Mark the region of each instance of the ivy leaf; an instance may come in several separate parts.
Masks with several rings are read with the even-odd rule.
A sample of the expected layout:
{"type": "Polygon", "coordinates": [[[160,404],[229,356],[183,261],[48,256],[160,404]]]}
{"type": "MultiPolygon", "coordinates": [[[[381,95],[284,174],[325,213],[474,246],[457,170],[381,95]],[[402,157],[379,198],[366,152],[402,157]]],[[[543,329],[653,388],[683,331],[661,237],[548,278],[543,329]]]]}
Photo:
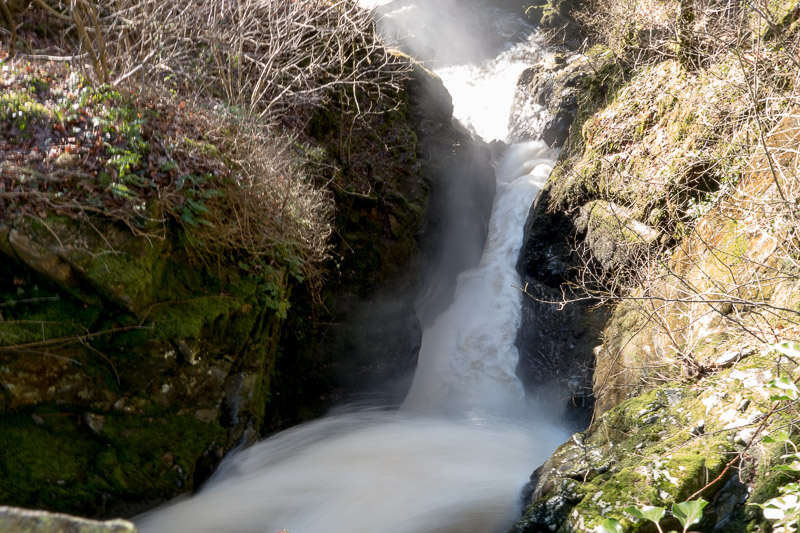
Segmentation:
{"type": "Polygon", "coordinates": [[[689,527],[699,522],[703,516],[703,509],[707,506],[708,502],[701,498],[697,500],[689,501],[678,504],[673,504],[672,509],[672,513],[675,518],[677,518],[685,530],[689,527]]]}
{"type": "Polygon", "coordinates": [[[795,384],[786,377],[783,377],[772,380],[767,383],[767,388],[777,391],[770,396],[771,401],[790,401],[797,400],[800,396],[800,392],[795,384]]]}
{"type": "Polygon", "coordinates": [[[622,526],[618,521],[612,518],[608,518],[599,526],[595,529],[595,533],[624,533],[622,526]]]}
{"type": "Polygon", "coordinates": [[[793,459],[789,464],[780,465],[773,467],[774,470],[789,471],[800,472],[800,454],[791,454],[783,455],[781,459],[793,459]]]}
{"type": "Polygon", "coordinates": [[[767,443],[773,443],[790,442],[790,438],[788,430],[781,430],[768,435],[767,435],[762,438],[762,442],[767,443]]]}
{"type": "Polygon", "coordinates": [[[795,515],[800,509],[800,500],[797,494],[787,494],[787,495],[771,499],[764,503],[759,505],[763,510],[764,518],[771,521],[778,521],[782,520],[789,515],[795,515]]]}
{"type": "Polygon", "coordinates": [[[629,506],[624,511],[637,518],[642,519],[649,520],[657,524],[664,516],[666,512],[665,508],[654,506],[643,506],[639,507],[633,506],[629,506]]]}
{"type": "Polygon", "coordinates": [[[784,342],[771,345],[770,344],[770,348],[781,353],[790,357],[800,357],[800,344],[795,342],[787,341],[784,342]]]}

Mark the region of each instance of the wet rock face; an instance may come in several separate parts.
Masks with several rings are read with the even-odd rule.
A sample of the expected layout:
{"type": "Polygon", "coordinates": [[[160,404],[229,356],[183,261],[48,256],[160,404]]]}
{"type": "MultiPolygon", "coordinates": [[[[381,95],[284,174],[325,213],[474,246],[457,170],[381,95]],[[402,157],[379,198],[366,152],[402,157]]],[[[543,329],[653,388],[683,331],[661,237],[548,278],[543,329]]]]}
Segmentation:
{"type": "Polygon", "coordinates": [[[594,401],[592,396],[593,350],[601,343],[600,334],[607,318],[605,310],[592,310],[588,305],[571,303],[560,305],[564,297],[560,287],[571,276],[571,266],[575,260],[572,247],[577,230],[572,219],[562,212],[549,212],[547,208],[549,200],[549,187],[545,187],[532,207],[524,229],[524,239],[517,265],[525,293],[522,302],[522,318],[516,341],[520,356],[517,372],[529,395],[559,398],[553,409],[564,413],[565,422],[577,430],[586,427],[594,401]]]}
{"type": "Polygon", "coordinates": [[[267,413],[276,429],[313,414],[306,397],[321,394],[323,407],[352,400],[384,404],[401,402],[406,395],[415,368],[424,323],[449,304],[455,285],[455,274],[475,265],[481,256],[494,194],[495,180],[488,147],[471,139],[469,133],[452,119],[452,99],[439,78],[417,63],[408,84],[400,116],[381,133],[384,140],[403,138],[398,156],[382,152],[368,154],[375,183],[381,183],[381,189],[372,188],[374,198],[343,196],[340,202],[341,216],[337,216],[337,233],[341,238],[334,251],[340,265],[323,291],[326,310],[304,310],[289,319],[278,367],[283,376],[298,376],[278,382],[267,413]],[[314,315],[317,324],[309,326],[307,317],[300,324],[292,321],[303,315],[314,315]],[[305,404],[294,420],[284,418],[301,404],[305,404]],[[299,397],[296,382],[302,382],[303,394],[299,397]]]}
{"type": "Polygon", "coordinates": [[[562,211],[553,211],[549,210],[551,185],[548,183],[538,196],[532,206],[525,224],[523,243],[517,263],[517,269],[520,274],[537,280],[554,289],[559,287],[563,281],[569,278],[571,266],[575,260],[573,249],[577,232],[574,220],[567,214],[562,211]]]}
{"type": "Polygon", "coordinates": [[[516,374],[523,382],[528,396],[551,404],[552,411],[561,413],[564,424],[576,431],[582,430],[588,425],[594,400],[592,393],[592,351],[599,343],[597,335],[607,319],[607,312],[602,309],[593,310],[576,305],[561,306],[546,302],[560,301],[562,294],[529,276],[522,280],[525,293],[522,304],[522,326],[519,330],[516,341],[520,356],[516,374]]]}
{"type": "Polygon", "coordinates": [[[590,59],[580,55],[568,56],[557,54],[525,70],[519,80],[511,115],[511,138],[521,140],[542,140],[554,147],[562,147],[569,136],[569,130],[579,110],[579,94],[583,89],[584,81],[591,72],[590,59]]]}

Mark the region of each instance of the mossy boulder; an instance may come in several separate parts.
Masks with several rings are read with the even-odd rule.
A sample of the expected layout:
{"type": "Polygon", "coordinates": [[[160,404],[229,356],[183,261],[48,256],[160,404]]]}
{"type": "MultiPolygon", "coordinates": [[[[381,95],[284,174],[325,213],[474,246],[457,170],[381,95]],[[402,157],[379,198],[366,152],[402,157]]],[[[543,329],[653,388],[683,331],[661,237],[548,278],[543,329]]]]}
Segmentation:
{"type": "Polygon", "coordinates": [[[585,234],[585,240],[593,259],[597,261],[602,268],[610,273],[626,267],[638,265],[647,257],[647,251],[651,245],[655,243],[659,235],[658,231],[635,219],[629,209],[609,202],[598,200],[582,206],[576,222],[576,228],[578,232],[585,234]]]}
{"type": "Polygon", "coordinates": [[[3,444],[0,448],[0,499],[7,503],[96,515],[110,512],[123,504],[132,508],[169,498],[201,482],[227,449],[258,434],[278,339],[277,330],[285,311],[279,304],[289,291],[282,277],[271,288],[232,267],[219,269],[216,275],[190,261],[174,243],[139,237],[105,220],[50,217],[46,219],[28,219],[6,226],[2,233],[4,258],[0,271],[2,318],[0,322],[0,401],[3,444]]]}
{"type": "MultiPolygon", "coordinates": [[[[765,383],[774,376],[772,369],[777,357],[739,345],[736,359],[717,357],[721,364],[717,371],[694,383],[684,382],[664,383],[639,396],[627,399],[597,418],[585,432],[577,433],[534,473],[528,492],[529,502],[525,515],[510,531],[520,533],[546,530],[564,532],[592,532],[606,518],[615,518],[622,523],[625,531],[650,531],[648,523],[636,520],[623,510],[630,505],[655,505],[669,508],[673,503],[701,497],[711,502],[699,527],[703,531],[745,531],[748,520],[757,525],[761,519],[759,510],[747,505],[764,501],[766,492],[750,493],[746,485],[756,479],[755,470],[767,467],[781,452],[773,446],[765,444],[755,445],[760,430],[783,427],[783,417],[767,418],[771,405],[765,383]],[[749,449],[752,453],[739,463],[736,453],[749,449]]],[[[677,526],[664,520],[664,528],[677,526]]],[[[783,484],[790,478],[781,476],[783,484]]]]}

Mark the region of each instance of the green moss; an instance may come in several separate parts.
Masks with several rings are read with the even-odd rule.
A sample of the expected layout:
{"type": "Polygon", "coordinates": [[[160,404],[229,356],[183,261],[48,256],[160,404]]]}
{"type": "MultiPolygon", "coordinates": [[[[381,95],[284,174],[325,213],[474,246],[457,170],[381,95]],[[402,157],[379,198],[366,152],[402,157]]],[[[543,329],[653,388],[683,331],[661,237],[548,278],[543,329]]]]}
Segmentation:
{"type": "Polygon", "coordinates": [[[39,342],[58,338],[85,334],[98,321],[101,311],[99,307],[86,305],[80,300],[62,291],[52,283],[37,275],[23,275],[14,261],[0,261],[0,313],[3,318],[0,322],[0,346],[39,342]]]}
{"type": "Polygon", "coordinates": [[[228,296],[202,296],[188,300],[156,304],[151,310],[151,314],[156,334],[159,338],[172,339],[188,339],[199,338],[203,332],[204,328],[214,325],[217,320],[227,320],[231,312],[240,308],[243,304],[241,300],[228,296]]]}
{"type": "Polygon", "coordinates": [[[136,494],[136,498],[157,498],[190,489],[196,461],[207,447],[222,446],[225,441],[225,430],[216,423],[205,423],[188,414],[163,413],[156,417],[131,417],[120,415],[108,415],[101,435],[107,439],[107,447],[97,459],[96,467],[99,474],[120,492],[136,494]]]}
{"type": "Polygon", "coordinates": [[[731,220],[726,223],[725,228],[722,233],[721,241],[713,251],[714,258],[722,265],[726,268],[740,264],[745,260],[751,239],[746,230],[740,223],[735,220],[731,220]]]}
{"type": "Polygon", "coordinates": [[[216,159],[225,159],[217,146],[211,143],[205,141],[194,139],[184,136],[182,139],[184,146],[195,152],[204,156],[216,159]]]}
{"type": "Polygon", "coordinates": [[[202,422],[193,416],[166,412],[154,417],[133,417],[106,413],[100,434],[93,433],[83,424],[81,415],[52,408],[39,408],[34,415],[41,423],[36,423],[30,414],[19,414],[0,419],[0,500],[11,505],[46,508],[53,511],[93,512],[104,506],[103,499],[109,499],[131,503],[167,498],[191,488],[196,461],[208,447],[219,447],[224,443],[225,431],[219,424],[202,422]]]}
{"type": "Polygon", "coordinates": [[[105,254],[100,254],[88,257],[85,266],[86,276],[111,299],[129,305],[132,310],[138,313],[143,312],[145,307],[157,297],[156,292],[164,266],[159,247],[152,247],[150,253],[139,256],[124,252],[113,252],[105,254]]]}
{"type": "Polygon", "coordinates": [[[81,426],[78,415],[50,411],[37,415],[46,422],[39,427],[29,416],[17,415],[0,419],[0,501],[11,505],[47,508],[53,510],[78,510],[91,508],[102,495],[95,491],[95,484],[92,478],[92,458],[98,454],[103,447],[88,436],[81,426]]]}

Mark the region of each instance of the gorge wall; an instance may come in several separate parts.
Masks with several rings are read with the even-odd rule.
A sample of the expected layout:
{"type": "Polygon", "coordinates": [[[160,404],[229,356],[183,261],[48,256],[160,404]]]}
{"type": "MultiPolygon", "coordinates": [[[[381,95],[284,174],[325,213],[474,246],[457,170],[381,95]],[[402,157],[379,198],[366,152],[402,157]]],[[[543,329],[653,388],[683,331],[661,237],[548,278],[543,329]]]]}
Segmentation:
{"type": "MultiPolygon", "coordinates": [[[[604,43],[553,65],[540,65],[521,79],[521,90],[534,99],[575,89],[575,97],[562,108],[575,116],[556,169],[531,210],[518,269],[529,281],[533,309],[544,305],[534,299],[561,302],[560,315],[575,316],[584,304],[606,304],[595,346],[583,346],[577,359],[588,365],[595,411],[589,428],[572,436],[533,476],[525,496],[528,506],[524,518],[509,531],[594,531],[610,518],[619,521],[624,531],[650,531],[652,524],[625,511],[629,505],[669,506],[701,497],[710,502],[696,528],[700,531],[770,531],[770,524],[756,505],[780,495],[795,476],[776,472],[786,445],[765,437],[796,421],[794,408],[775,402],[769,384],[777,377],[796,380],[796,363],[773,344],[796,339],[795,324],[798,315],[796,254],[791,197],[798,181],[794,153],[796,86],[764,74],[761,63],[779,65],[790,58],[769,53],[752,62],[741,57],[775,40],[797,50],[796,5],[774,3],[762,9],[732,10],[725,23],[743,29],[735,49],[714,48],[712,36],[724,30],[699,16],[681,30],[688,39],[678,43],[651,33],[682,21],[676,14],[654,21],[635,9],[627,13],[596,5],[577,15],[588,24],[604,43]],[[614,32],[612,20],[632,28],[629,41],[614,32]]],[[[574,365],[570,350],[561,349],[553,359],[574,365]]],[[[548,357],[547,351],[534,348],[528,357],[535,362],[548,357]]],[[[679,527],[669,513],[661,527],[679,527]]]]}

